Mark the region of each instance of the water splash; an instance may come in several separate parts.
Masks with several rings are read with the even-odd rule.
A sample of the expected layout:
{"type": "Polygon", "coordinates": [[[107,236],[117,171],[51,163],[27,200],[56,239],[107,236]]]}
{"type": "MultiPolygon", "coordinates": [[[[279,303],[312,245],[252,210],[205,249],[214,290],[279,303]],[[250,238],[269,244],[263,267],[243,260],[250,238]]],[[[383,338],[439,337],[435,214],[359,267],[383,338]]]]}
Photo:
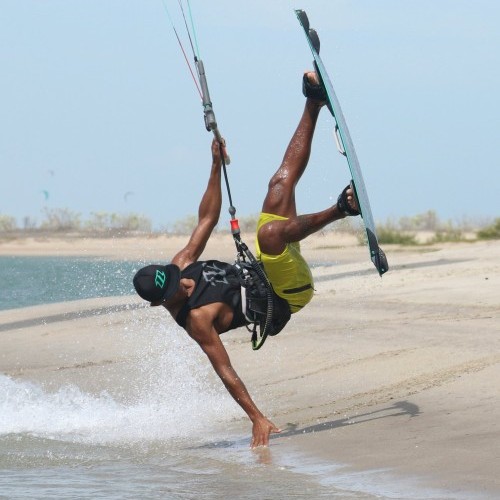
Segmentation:
{"type": "MultiPolygon", "coordinates": [[[[219,380],[215,379],[210,367],[197,346],[184,335],[172,333],[173,325],[156,324],[154,317],[147,325],[141,322],[141,350],[133,361],[135,378],[130,380],[130,394],[116,394],[116,388],[110,388],[96,395],[87,393],[75,385],[64,385],[54,392],[46,390],[40,383],[18,380],[0,374],[0,436],[12,434],[27,434],[37,437],[92,444],[122,444],[200,436],[209,429],[241,417],[243,413],[228,395],[219,380]]],[[[133,324],[130,335],[139,335],[133,324]]]]}

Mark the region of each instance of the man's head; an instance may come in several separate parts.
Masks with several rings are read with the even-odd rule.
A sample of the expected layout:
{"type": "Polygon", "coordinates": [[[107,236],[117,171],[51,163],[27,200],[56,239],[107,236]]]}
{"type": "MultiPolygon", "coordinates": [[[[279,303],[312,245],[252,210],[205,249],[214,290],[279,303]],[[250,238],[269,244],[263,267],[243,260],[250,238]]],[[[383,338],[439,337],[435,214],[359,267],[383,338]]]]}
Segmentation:
{"type": "Polygon", "coordinates": [[[179,267],[173,264],[167,265],[151,265],[144,267],[137,272],[133,279],[133,283],[136,291],[143,299],[152,303],[152,305],[157,305],[168,300],[175,295],[179,288],[180,275],[180,271],[179,267]]]}

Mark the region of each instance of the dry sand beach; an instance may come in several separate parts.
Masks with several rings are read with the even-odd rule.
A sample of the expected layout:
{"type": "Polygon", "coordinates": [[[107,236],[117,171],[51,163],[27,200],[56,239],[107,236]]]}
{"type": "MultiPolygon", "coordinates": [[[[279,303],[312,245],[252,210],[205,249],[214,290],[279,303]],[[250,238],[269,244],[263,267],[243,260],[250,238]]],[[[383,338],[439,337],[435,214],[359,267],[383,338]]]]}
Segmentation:
{"type": "MultiPolygon", "coordinates": [[[[391,270],[380,279],[369,261],[366,248],[357,246],[353,237],[330,233],[305,240],[302,253],[315,265],[316,296],[304,311],[294,316],[284,333],[268,340],[260,352],[252,352],[245,329],[224,334],[223,339],[235,367],[261,409],[284,431],[272,439],[270,449],[259,451],[262,462],[273,463],[273,452],[286,445],[328,463],[345,464],[345,471],[376,471],[404,478],[417,478],[419,484],[471,498],[476,494],[488,498],[500,498],[500,318],[500,241],[444,244],[427,247],[385,247],[391,270]]],[[[147,309],[137,297],[129,296],[46,305],[0,312],[0,372],[14,379],[36,381],[51,391],[71,382],[94,395],[106,390],[117,397],[133,389],[135,360],[144,353],[140,330],[141,321],[173,322],[164,311],[147,309]]],[[[75,238],[19,240],[0,243],[0,255],[76,255],[139,259],[145,262],[167,260],[185,239],[178,236],[105,240],[75,238]]],[[[235,254],[229,237],[215,236],[203,256],[232,260],[235,254]]],[[[243,414],[224,426],[236,434],[250,438],[251,428],[243,414]]],[[[212,445],[223,454],[224,444],[212,445]]],[[[213,374],[206,383],[218,384],[213,374]]],[[[218,436],[217,422],[213,422],[214,436],[218,436]]],[[[206,442],[214,441],[209,433],[206,442]]]]}

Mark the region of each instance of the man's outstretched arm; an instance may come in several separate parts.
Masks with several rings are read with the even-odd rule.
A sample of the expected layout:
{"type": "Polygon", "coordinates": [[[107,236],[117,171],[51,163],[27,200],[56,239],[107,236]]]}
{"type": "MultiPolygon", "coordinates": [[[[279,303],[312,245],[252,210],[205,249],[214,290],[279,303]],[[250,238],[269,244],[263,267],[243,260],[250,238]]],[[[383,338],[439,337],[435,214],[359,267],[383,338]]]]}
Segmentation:
{"type": "Polygon", "coordinates": [[[172,262],[182,269],[191,263],[197,261],[204,250],[213,230],[218,222],[220,215],[222,201],[221,184],[221,147],[218,141],[214,138],[211,145],[212,155],[212,163],[210,175],[206,189],[199,206],[198,213],[198,222],[186,246],[173,257],[172,262]]]}
{"type": "Polygon", "coordinates": [[[220,339],[218,334],[215,329],[207,318],[203,317],[203,313],[197,314],[192,311],[187,326],[187,330],[191,337],[196,340],[209,359],[214,369],[235,401],[239,404],[246,413],[252,422],[252,436],[251,447],[266,446],[269,444],[269,437],[271,433],[278,433],[281,431],[272,422],[265,417],[255,404],[242,381],[232,366],[227,352],[220,339]]]}

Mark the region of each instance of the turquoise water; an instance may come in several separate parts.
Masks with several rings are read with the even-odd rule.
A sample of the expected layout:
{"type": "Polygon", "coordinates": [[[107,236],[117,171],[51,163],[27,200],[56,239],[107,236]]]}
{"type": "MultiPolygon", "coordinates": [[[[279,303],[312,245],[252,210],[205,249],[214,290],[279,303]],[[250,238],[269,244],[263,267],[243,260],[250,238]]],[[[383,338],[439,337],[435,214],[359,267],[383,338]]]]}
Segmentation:
{"type": "Polygon", "coordinates": [[[101,297],[133,294],[132,278],[135,272],[141,265],[136,262],[127,262],[106,260],[65,257],[0,257],[0,310],[10,309],[42,304],[101,297]]]}

